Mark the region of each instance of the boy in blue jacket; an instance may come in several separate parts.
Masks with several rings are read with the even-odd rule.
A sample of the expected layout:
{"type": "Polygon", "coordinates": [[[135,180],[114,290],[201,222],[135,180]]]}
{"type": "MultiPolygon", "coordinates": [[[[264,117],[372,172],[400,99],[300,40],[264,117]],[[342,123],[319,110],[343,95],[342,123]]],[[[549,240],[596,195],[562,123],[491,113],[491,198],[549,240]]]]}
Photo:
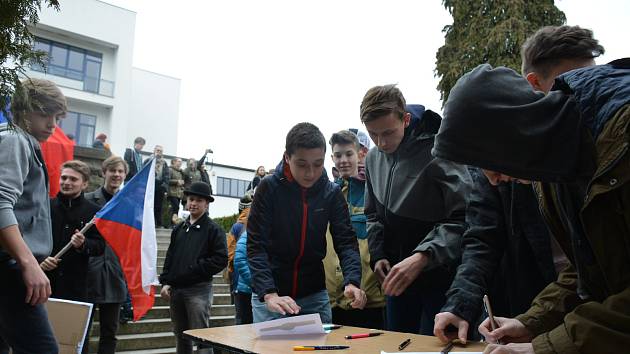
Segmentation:
{"type": "Polygon", "coordinates": [[[322,260],[326,254],[326,231],[329,223],[335,250],[339,257],[344,277],[344,294],[352,300],[352,308],[363,308],[366,302],[365,292],[360,289],[361,279],[361,266],[357,240],[351,224],[346,203],[339,186],[329,181],[324,169],[326,142],[322,133],[314,124],[300,122],[287,133],[284,157],[273,175],[262,180],[258,186],[249,216],[247,228],[247,253],[252,279],[252,303],[254,323],[276,319],[288,315],[319,313],[323,323],[330,323],[332,317],[325,281],[325,275],[322,260]]]}

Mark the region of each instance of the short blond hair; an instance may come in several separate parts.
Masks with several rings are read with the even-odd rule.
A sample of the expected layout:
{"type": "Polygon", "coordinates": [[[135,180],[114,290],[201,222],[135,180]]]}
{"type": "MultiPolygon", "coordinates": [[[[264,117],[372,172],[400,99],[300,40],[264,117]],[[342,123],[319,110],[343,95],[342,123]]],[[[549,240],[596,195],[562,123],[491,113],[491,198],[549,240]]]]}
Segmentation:
{"type": "Polygon", "coordinates": [[[11,110],[14,123],[21,125],[27,113],[35,112],[50,115],[60,112],[64,115],[67,111],[67,105],[66,98],[56,84],[49,80],[29,78],[22,81],[16,89],[11,102],[11,110]]]}

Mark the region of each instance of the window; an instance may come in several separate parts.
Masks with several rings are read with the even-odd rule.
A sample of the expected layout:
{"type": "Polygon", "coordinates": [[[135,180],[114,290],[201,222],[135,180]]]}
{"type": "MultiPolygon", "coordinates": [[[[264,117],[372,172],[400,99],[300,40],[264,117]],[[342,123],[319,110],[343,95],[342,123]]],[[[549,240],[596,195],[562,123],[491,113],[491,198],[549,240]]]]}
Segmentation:
{"type": "MultiPolygon", "coordinates": [[[[102,61],[102,54],[71,46],[42,38],[36,37],[34,43],[34,49],[45,52],[48,56],[46,60],[47,72],[50,74],[84,82],[83,83],[83,91],[98,93],[99,89],[102,61]]],[[[43,72],[45,68],[33,62],[30,69],[43,72]]]]}
{"type": "Polygon", "coordinates": [[[223,177],[217,177],[217,195],[222,196],[228,197],[239,198],[243,197],[246,191],[250,181],[229,178],[223,177]]]}
{"type": "Polygon", "coordinates": [[[75,143],[80,146],[91,147],[94,140],[95,134],[96,116],[88,114],[68,111],[65,118],[60,120],[59,126],[62,128],[66,135],[73,135],[75,143]]]}

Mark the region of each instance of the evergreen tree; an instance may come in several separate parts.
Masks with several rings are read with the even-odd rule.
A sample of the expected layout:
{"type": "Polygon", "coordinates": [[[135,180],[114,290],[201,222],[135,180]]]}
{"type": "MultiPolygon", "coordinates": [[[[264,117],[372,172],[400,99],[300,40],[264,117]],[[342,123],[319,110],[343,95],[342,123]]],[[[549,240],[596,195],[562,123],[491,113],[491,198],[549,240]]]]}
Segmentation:
{"type": "Polygon", "coordinates": [[[19,74],[24,74],[27,66],[33,61],[44,65],[45,53],[33,51],[33,36],[28,27],[33,26],[39,21],[38,13],[41,9],[42,2],[47,3],[49,7],[59,10],[59,0],[0,0],[0,108],[4,111],[15,89],[20,85],[19,74]]]}
{"type": "Polygon", "coordinates": [[[550,25],[558,26],[564,24],[566,19],[564,13],[555,6],[553,0],[443,0],[443,4],[453,18],[453,24],[444,27],[445,37],[445,43],[437,52],[435,74],[441,79],[438,85],[443,105],[446,101],[450,90],[462,75],[482,63],[488,63],[494,66],[506,66],[520,72],[521,64],[520,49],[526,38],[542,27],[550,25]]]}

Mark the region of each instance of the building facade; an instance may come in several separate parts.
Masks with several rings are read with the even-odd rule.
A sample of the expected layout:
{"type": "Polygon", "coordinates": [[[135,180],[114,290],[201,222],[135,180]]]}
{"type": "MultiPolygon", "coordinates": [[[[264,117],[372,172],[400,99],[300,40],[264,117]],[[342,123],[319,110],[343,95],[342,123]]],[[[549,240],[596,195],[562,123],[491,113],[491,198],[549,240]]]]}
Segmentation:
{"type": "Polygon", "coordinates": [[[176,151],[179,107],[180,80],[136,68],[132,65],[136,16],[135,12],[96,0],[64,0],[59,12],[49,8],[42,9],[39,23],[31,29],[35,37],[34,48],[48,53],[46,67],[32,64],[26,75],[30,77],[46,78],[57,83],[67,98],[69,111],[65,119],[60,124],[65,133],[71,135],[79,146],[91,146],[97,133],[106,133],[113,154],[122,155],[125,148],[131,146],[135,137],[142,136],[147,140],[147,146],[162,145],[166,151],[176,151]]]}

